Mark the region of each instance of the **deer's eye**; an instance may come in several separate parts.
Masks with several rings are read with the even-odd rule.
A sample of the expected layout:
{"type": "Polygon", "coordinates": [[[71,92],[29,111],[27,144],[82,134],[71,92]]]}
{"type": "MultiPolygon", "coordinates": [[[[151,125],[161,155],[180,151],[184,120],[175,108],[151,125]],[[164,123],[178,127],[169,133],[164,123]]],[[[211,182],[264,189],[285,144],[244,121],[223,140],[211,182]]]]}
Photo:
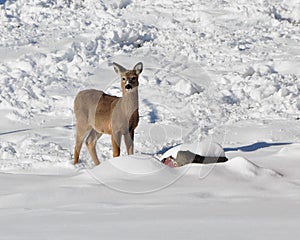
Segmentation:
{"type": "Polygon", "coordinates": [[[124,81],[125,83],[126,79],[125,77],[124,77],[122,77],[122,81],[124,81]]]}
{"type": "Polygon", "coordinates": [[[132,81],[136,81],[136,77],[132,77],[131,80],[132,81]]]}

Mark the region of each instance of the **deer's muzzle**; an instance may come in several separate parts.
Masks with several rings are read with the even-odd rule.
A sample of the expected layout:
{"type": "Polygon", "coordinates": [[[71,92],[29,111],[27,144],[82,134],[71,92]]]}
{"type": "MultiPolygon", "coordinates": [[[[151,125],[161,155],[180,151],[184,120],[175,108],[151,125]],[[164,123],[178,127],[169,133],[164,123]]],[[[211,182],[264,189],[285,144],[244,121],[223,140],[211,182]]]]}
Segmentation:
{"type": "Polygon", "coordinates": [[[132,89],[132,85],[129,83],[128,82],[125,86],[126,91],[127,90],[131,90],[132,89]]]}

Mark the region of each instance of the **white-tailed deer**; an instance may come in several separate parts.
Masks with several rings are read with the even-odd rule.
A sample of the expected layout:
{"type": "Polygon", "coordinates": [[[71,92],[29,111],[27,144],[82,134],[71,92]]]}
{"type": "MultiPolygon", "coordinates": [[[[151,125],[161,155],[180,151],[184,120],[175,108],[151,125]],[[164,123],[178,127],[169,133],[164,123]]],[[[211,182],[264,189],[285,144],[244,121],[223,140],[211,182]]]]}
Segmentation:
{"type": "Polygon", "coordinates": [[[127,70],[117,63],[113,63],[114,70],[121,76],[121,86],[123,94],[122,98],[106,94],[102,91],[94,90],[95,89],[84,90],[78,93],[74,102],[74,110],[77,123],[76,124],[76,142],[74,150],[74,164],[78,163],[80,151],[85,138],[86,140],[86,146],[96,166],[100,163],[97,156],[96,149],[96,141],[104,134],[110,134],[111,136],[113,152],[113,157],[120,156],[120,151],[121,137],[124,136],[125,143],[128,154],[133,154],[134,131],[137,126],[139,121],[138,105],[138,89],[139,83],[138,78],[143,69],[143,65],[141,62],[136,64],[132,70],[127,70]]]}

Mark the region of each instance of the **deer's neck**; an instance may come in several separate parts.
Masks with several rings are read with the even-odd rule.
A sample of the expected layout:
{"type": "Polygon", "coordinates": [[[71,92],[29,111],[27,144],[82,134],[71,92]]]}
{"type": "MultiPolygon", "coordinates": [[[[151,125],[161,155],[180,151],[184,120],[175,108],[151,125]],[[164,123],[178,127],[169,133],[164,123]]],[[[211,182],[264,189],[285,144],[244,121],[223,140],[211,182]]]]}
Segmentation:
{"type": "Polygon", "coordinates": [[[126,115],[129,117],[131,117],[134,112],[137,111],[138,111],[139,104],[138,103],[138,87],[135,88],[123,95],[123,96],[120,100],[121,107],[125,114],[126,115]]]}

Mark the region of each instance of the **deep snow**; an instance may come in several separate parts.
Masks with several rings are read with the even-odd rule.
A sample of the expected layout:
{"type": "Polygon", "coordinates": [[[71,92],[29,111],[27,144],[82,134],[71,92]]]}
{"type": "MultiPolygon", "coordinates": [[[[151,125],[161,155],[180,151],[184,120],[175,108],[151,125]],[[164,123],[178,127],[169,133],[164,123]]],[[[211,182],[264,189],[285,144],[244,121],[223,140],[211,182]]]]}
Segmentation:
{"type": "Polygon", "coordinates": [[[188,1],[84,0],[5,0],[0,2],[0,116],[0,225],[1,239],[82,239],[87,237],[91,239],[183,239],[286,239],[299,237],[300,151],[300,77],[300,4],[298,0],[278,0],[188,1]],[[111,159],[111,144],[108,135],[98,141],[97,151],[102,163],[95,168],[84,146],[81,156],[82,163],[75,167],[72,164],[74,137],[73,99],[80,90],[91,88],[100,89],[114,95],[121,95],[119,80],[110,64],[115,61],[129,68],[141,60],[145,68],[139,81],[140,123],[136,131],[135,146],[136,155],[111,159]],[[229,159],[227,163],[204,165],[190,165],[175,169],[168,168],[157,160],[186,148],[201,154],[225,154],[229,159]]]}

